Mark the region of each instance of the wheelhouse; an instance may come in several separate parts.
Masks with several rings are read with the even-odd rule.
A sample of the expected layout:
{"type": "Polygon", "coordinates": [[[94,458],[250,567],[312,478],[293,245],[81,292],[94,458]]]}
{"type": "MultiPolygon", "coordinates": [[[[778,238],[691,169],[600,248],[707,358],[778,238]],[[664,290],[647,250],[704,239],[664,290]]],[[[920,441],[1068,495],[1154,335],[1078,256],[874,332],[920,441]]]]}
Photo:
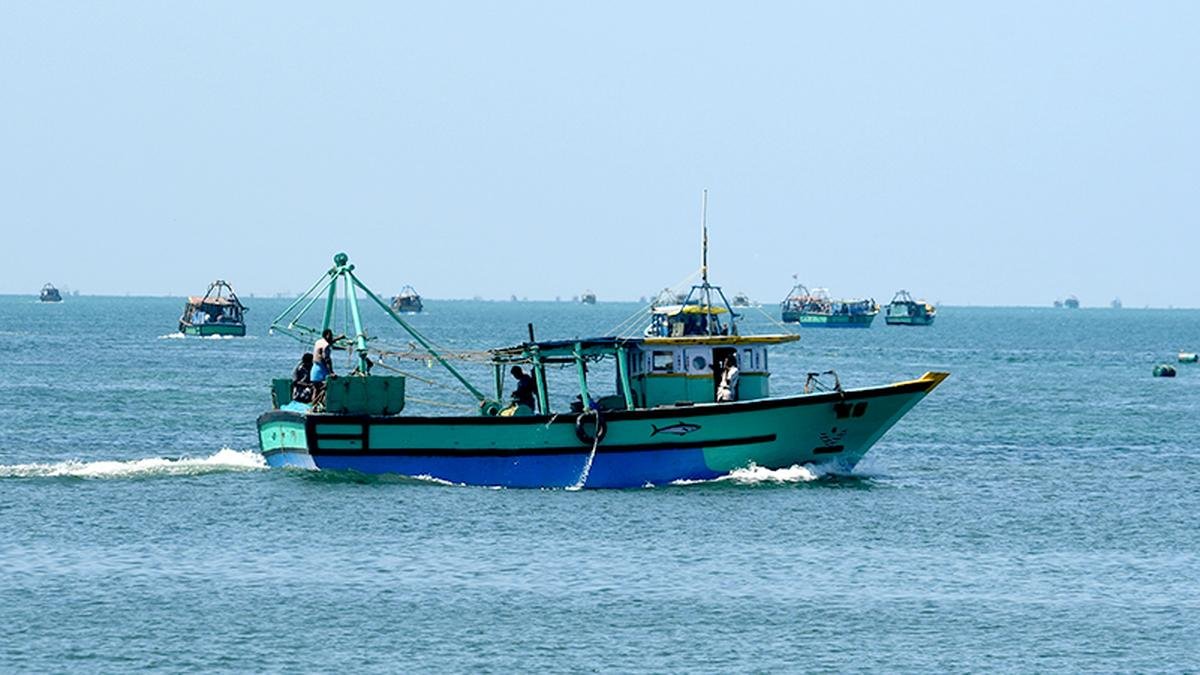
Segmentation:
{"type": "Polygon", "coordinates": [[[527,366],[532,370],[541,415],[590,408],[604,411],[641,409],[714,403],[724,361],[731,355],[737,358],[740,375],[738,400],[751,400],[770,397],[768,346],[799,340],[799,335],[780,334],[740,337],[735,335],[631,338],[612,337],[575,341],[534,342],[491,351],[497,400],[503,400],[505,370],[513,365],[527,366]],[[557,374],[564,369],[568,371],[566,379],[557,374]],[[564,398],[571,401],[563,407],[564,398]]]}

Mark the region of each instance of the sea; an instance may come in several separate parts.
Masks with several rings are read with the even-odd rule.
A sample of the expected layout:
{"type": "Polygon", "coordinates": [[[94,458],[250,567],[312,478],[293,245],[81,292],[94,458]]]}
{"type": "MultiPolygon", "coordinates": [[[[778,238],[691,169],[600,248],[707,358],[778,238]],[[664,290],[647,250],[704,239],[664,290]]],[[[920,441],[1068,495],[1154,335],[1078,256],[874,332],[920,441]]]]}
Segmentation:
{"type": "MultiPolygon", "coordinates": [[[[1175,364],[1179,350],[1200,351],[1200,310],[943,307],[931,328],[874,326],[865,330],[798,329],[802,340],[772,350],[773,393],[799,393],[810,372],[835,371],[844,387],[879,385],[943,369],[952,375],[885,435],[852,474],[809,465],[772,470],[749,466],[713,481],[625,490],[516,490],[447,485],[424,479],[267,469],[256,450],[255,418],[270,407],[269,379],[288,376],[306,345],[267,327],[292,301],[250,297],[246,338],[182,338],[176,333],[182,298],[68,297],[62,304],[41,304],[32,296],[3,296],[0,307],[0,672],[350,672],[575,671],[660,672],[1197,671],[1200,660],[1200,365],[1175,364]],[[1157,363],[1177,365],[1177,378],[1152,377],[1157,363]]],[[[495,382],[479,351],[524,340],[587,337],[639,330],[646,316],[637,303],[427,301],[424,313],[406,318],[486,392],[495,382]]],[[[378,310],[363,312],[381,366],[409,374],[410,414],[470,410],[472,399],[378,310]]],[[[779,331],[777,305],[744,310],[743,331],[779,331]]]]}

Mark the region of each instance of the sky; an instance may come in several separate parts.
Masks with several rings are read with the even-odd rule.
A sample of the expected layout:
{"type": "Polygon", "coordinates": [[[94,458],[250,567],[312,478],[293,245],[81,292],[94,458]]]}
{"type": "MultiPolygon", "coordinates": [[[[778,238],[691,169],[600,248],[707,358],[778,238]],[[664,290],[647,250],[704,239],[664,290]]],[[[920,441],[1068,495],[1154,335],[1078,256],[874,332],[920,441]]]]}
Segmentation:
{"type": "Polygon", "coordinates": [[[1199,306],[1194,264],[1200,163],[1200,3],[1190,2],[603,2],[370,3],[238,2],[0,2],[0,293],[34,293],[47,281],[88,294],[189,294],[222,277],[246,295],[302,292],[344,249],[364,281],[384,295],[412,283],[425,297],[568,298],[591,288],[603,302],[650,296],[698,268],[701,190],[709,189],[710,263],[714,283],[774,303],[798,280],[840,295],[889,299],[898,288],[945,304],[1044,305],[1073,293],[1086,305],[1199,306]]]}

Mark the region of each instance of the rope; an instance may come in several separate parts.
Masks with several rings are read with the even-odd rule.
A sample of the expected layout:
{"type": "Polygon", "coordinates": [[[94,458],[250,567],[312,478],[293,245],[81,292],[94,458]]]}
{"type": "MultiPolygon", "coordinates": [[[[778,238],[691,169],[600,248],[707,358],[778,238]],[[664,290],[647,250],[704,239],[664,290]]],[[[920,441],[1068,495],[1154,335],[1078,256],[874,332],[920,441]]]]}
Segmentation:
{"type": "MultiPolygon", "coordinates": [[[[642,306],[634,313],[608,331],[610,335],[621,336],[626,331],[636,326],[638,322],[644,322],[646,319],[646,312],[653,307],[658,296],[655,296],[650,302],[642,306]]],[[[666,288],[672,291],[682,286],[688,285],[701,273],[697,269],[678,282],[666,288]]]]}
{"type": "Polygon", "coordinates": [[[598,445],[600,438],[600,412],[597,410],[589,410],[596,417],[596,432],[591,449],[586,462],[576,483],[567,489],[572,491],[582,489],[590,473],[597,450],[598,445]]]}
{"type": "Polygon", "coordinates": [[[458,410],[475,411],[475,406],[467,406],[460,404],[454,404],[427,399],[424,399],[410,396],[406,396],[405,400],[432,406],[448,408],[458,410]]]}
{"type": "Polygon", "coordinates": [[[772,324],[781,329],[786,333],[798,335],[800,334],[798,330],[791,327],[769,314],[760,306],[753,307],[771,322],[772,324]]]}

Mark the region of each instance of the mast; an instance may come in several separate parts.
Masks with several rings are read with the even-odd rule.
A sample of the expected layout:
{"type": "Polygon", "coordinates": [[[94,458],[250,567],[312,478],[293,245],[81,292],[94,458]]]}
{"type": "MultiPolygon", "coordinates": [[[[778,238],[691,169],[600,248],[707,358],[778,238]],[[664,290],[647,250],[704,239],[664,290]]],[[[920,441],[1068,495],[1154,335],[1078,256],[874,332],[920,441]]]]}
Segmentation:
{"type": "Polygon", "coordinates": [[[702,216],[701,220],[702,234],[702,245],[701,268],[702,285],[708,287],[708,278],[707,255],[708,243],[706,219],[707,203],[707,189],[702,190],[702,216]]]}

